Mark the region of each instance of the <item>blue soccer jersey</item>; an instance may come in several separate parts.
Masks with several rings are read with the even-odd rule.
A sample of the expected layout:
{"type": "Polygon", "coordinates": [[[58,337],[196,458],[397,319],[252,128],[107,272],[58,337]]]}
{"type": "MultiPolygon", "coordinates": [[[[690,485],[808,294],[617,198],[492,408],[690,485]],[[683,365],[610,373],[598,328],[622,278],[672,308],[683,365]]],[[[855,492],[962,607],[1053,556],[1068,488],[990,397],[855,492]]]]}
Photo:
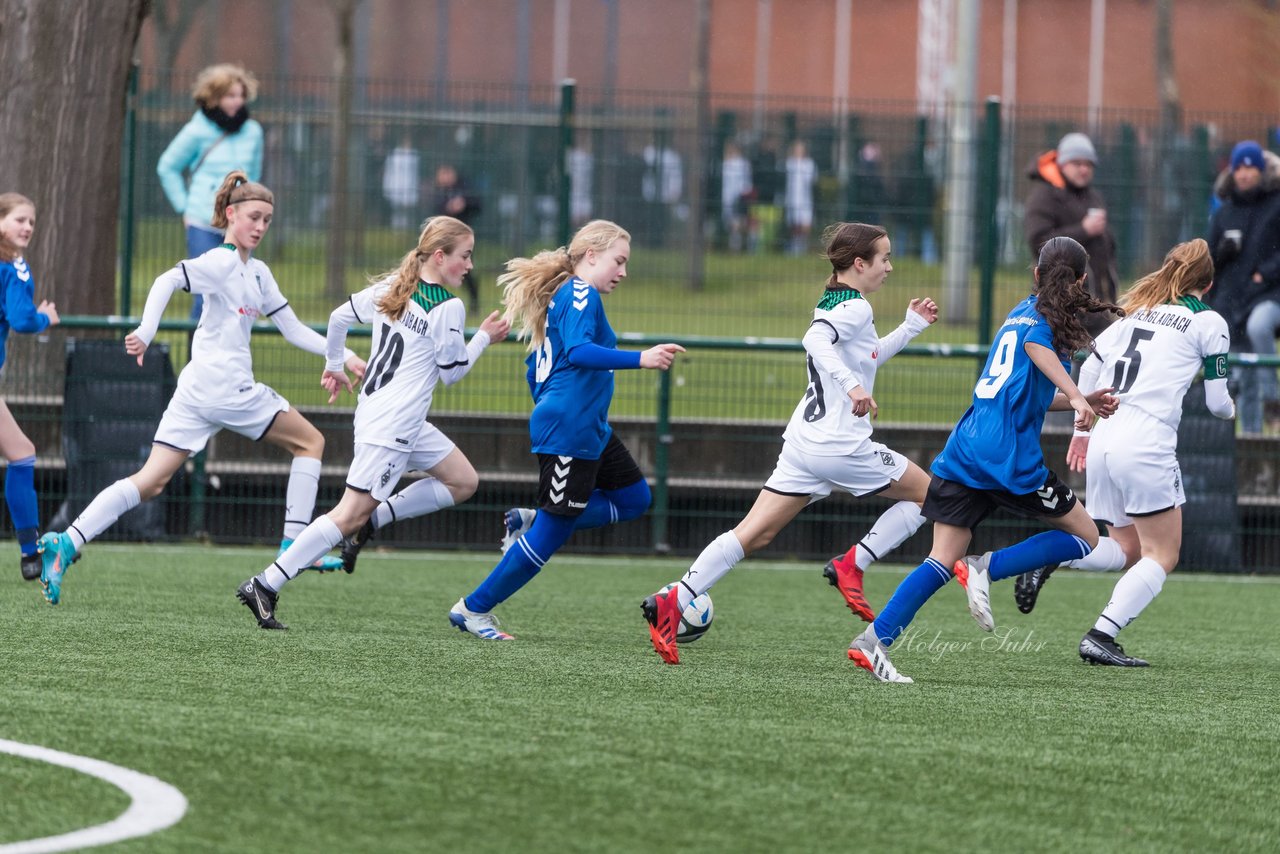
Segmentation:
{"type": "MultiPolygon", "coordinates": [[[[940,477],[979,489],[999,490],[1020,496],[1042,487],[1048,475],[1040,443],[1044,417],[1057,391],[1053,383],[1035,366],[1023,347],[1029,342],[1053,349],[1052,332],[1045,318],[1037,311],[1037,297],[1032,295],[1014,308],[998,331],[983,372],[974,389],[973,402],[951,433],[943,450],[935,459],[930,469],[940,477]]],[[[1063,368],[1069,370],[1069,360],[1062,360],[1063,368]]]]}
{"type": "Polygon", "coordinates": [[[613,350],[617,339],[605,316],[600,295],[592,286],[577,277],[571,277],[554,293],[547,312],[544,342],[528,359],[528,379],[535,406],[529,421],[533,453],[565,455],[580,459],[598,459],[611,435],[607,417],[614,389],[613,371],[575,367],[569,360],[569,354],[577,346],[589,343],[613,350]]]}
{"type": "Polygon", "coordinates": [[[0,260],[0,368],[4,364],[8,333],[11,329],[17,332],[31,334],[42,332],[50,325],[48,315],[37,312],[34,300],[34,284],[29,267],[21,256],[10,261],[0,260]]]}

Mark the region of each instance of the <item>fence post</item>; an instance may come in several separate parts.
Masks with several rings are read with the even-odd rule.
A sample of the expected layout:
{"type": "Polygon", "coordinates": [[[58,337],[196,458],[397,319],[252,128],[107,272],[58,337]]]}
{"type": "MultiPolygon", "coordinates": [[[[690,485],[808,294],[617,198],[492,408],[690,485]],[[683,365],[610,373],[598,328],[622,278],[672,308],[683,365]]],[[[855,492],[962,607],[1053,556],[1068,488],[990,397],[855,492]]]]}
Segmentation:
{"type": "Polygon", "coordinates": [[[560,170],[558,192],[558,245],[565,246],[569,245],[571,224],[570,209],[571,192],[569,162],[570,153],[574,145],[575,80],[571,79],[562,80],[559,116],[560,144],[560,170]]]}
{"type": "Polygon", "coordinates": [[[977,210],[981,232],[980,254],[980,302],[978,324],[978,344],[984,347],[990,346],[993,294],[998,248],[998,211],[1001,140],[1001,104],[998,98],[992,97],[987,99],[985,111],[985,125],[979,168],[978,199],[977,210]]]}
{"type": "Polygon", "coordinates": [[[656,552],[665,553],[671,551],[668,539],[669,502],[669,452],[673,439],[670,421],[671,371],[659,371],[659,386],[657,404],[655,459],[655,477],[652,520],[653,547],[656,552]]]}
{"type": "Polygon", "coordinates": [[[134,250],[136,131],[139,64],[136,60],[131,64],[128,78],[124,138],[123,184],[124,188],[123,203],[124,207],[122,219],[123,230],[120,274],[121,280],[118,302],[120,315],[128,318],[131,314],[132,271],[134,250]]]}

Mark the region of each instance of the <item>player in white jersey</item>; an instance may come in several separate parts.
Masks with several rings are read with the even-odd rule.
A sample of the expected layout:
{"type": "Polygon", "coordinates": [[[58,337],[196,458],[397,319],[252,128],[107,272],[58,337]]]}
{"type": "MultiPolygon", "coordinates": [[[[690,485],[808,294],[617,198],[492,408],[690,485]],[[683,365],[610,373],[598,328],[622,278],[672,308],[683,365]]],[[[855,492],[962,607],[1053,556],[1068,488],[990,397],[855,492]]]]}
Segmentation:
{"type": "MultiPolygon", "coordinates": [[[[271,191],[237,171],[228,174],[215,198],[214,225],[226,229],[227,244],[181,263],[155,280],[145,306],[142,322],[125,340],[126,351],[141,363],[171,296],[179,290],[205,295],[204,310],[193,339],[191,360],[181,373],[175,392],[159,424],[149,458],[138,472],[103,489],[64,533],[49,533],[41,538],[42,566],[41,584],[48,602],[58,604],[64,571],[78,558],[80,549],[133,507],[160,494],[175,472],[219,431],[226,428],[255,440],[267,440],[294,456],[288,485],[284,532],[286,543],[311,521],[325,441],[319,431],[275,391],[254,379],[249,339],[254,321],[268,316],[289,342],[316,355],[325,354],[325,339],[296,318],[266,265],[251,256],[271,224],[274,203],[271,191]]],[[[343,351],[345,366],[362,376],[365,362],[350,351],[343,351]]]]}
{"type": "Polygon", "coordinates": [[[1213,282],[1214,268],[1206,241],[1199,239],[1177,245],[1166,255],[1162,268],[1138,281],[1120,301],[1128,316],[1111,326],[1096,340],[1096,350],[1081,368],[1080,389],[1086,394],[1099,385],[1113,385],[1120,404],[1115,416],[1098,424],[1091,434],[1073,436],[1067,459],[1073,470],[1087,471],[1087,504],[1090,515],[1106,524],[1110,536],[1120,543],[1132,565],[1115,586],[1112,597],[1093,628],[1083,638],[1078,652],[1086,662],[1118,666],[1146,666],[1148,662],[1125,654],[1114,638],[1152,602],[1178,561],[1182,534],[1183,483],[1175,451],[1183,398],[1193,380],[1203,369],[1206,403],[1211,413],[1222,419],[1234,418],[1235,408],[1227,387],[1227,355],[1230,343],[1227,321],[1201,301],[1213,282]]]}
{"type": "MultiPolygon", "coordinates": [[[[883,555],[916,532],[924,520],[919,511],[927,491],[930,476],[904,456],[872,440],[871,420],[879,411],[872,394],[877,368],[937,319],[937,307],[931,298],[912,299],[902,324],[883,338],[877,334],[868,297],[880,289],[891,271],[891,243],[884,228],[860,223],[838,223],[827,228],[822,240],[833,269],[803,340],[810,383],[784,431],[784,444],[776,466],[746,517],[732,530],[724,533],[706,547],[678,583],[645,599],[642,606],[655,650],[666,663],[679,663],[676,635],[682,613],[692,600],[708,590],[746,555],[766,546],[805,507],[839,489],[856,496],[879,495],[896,501],[872,528],[883,555]]],[[[862,569],[855,566],[831,580],[856,615],[868,621],[875,618],[862,592],[862,569]]]]}
{"type": "MultiPolygon", "coordinates": [[[[277,595],[282,586],[345,538],[361,533],[360,545],[367,541],[374,529],[395,520],[426,514],[468,500],[478,487],[478,476],[464,453],[426,419],[437,382],[451,385],[465,376],[490,342],[505,339],[510,326],[495,310],[468,342],[462,337],[466,319],[465,304],[444,286],[458,288],[472,265],[474,234],[468,226],[453,217],[437,216],[426,222],[416,247],[406,255],[397,271],[353,296],[329,316],[327,364],[321,380],[333,403],[341,388],[353,389],[344,369],[342,355],[348,328],[354,323],[373,323],[372,353],[354,418],[354,454],[342,499],[334,509],[313,521],[271,565],[239,586],[236,596],[251,610],[262,629],[286,629],[276,616],[277,595]],[[406,471],[421,471],[429,475],[393,495],[400,478],[406,471]]],[[[358,548],[350,553],[352,565],[358,548]]]]}

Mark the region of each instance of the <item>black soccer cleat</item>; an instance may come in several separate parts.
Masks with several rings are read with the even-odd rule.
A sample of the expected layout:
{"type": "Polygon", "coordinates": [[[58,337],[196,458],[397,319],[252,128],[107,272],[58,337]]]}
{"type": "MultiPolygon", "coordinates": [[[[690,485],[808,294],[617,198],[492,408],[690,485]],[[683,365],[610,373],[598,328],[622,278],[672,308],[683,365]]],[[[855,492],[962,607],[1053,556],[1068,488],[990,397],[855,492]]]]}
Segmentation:
{"type": "Polygon", "coordinates": [[[1123,667],[1149,667],[1148,661],[1126,655],[1123,649],[1114,639],[1095,629],[1091,629],[1082,639],[1079,649],[1080,656],[1087,663],[1092,664],[1123,667]]]}
{"type": "Polygon", "coordinates": [[[21,560],[21,573],[24,580],[31,581],[39,579],[42,571],[42,559],[40,554],[37,552],[30,555],[22,555],[21,560]]]}
{"type": "Polygon", "coordinates": [[[1057,566],[1047,566],[1021,574],[1015,579],[1014,590],[1014,597],[1018,610],[1024,614],[1029,614],[1035,607],[1040,591],[1057,566]]]}
{"type": "Polygon", "coordinates": [[[275,614],[277,602],[277,594],[269,589],[255,578],[250,578],[239,586],[236,591],[237,598],[251,610],[261,629],[278,630],[286,630],[287,626],[276,619],[275,614]]]}
{"type": "Polygon", "coordinates": [[[363,548],[374,536],[376,530],[371,517],[359,530],[349,537],[343,539],[341,546],[341,558],[343,570],[349,574],[353,573],[359,553],[363,548]]]}

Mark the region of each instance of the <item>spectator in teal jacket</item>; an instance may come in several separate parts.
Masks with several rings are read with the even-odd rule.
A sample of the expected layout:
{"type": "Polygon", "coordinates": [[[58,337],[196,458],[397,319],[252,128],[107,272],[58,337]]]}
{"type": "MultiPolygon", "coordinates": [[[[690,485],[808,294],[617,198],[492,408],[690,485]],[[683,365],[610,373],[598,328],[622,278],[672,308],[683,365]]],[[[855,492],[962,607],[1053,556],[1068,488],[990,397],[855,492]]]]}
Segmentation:
{"type": "MultiPolygon", "coordinates": [[[[256,98],[258,82],[249,71],[237,64],[217,64],[204,69],[197,77],[192,91],[198,110],[170,143],[160,157],[157,170],[164,192],[175,211],[182,217],[186,235],[188,258],[194,258],[223,243],[223,232],[212,225],[215,194],[227,174],[237,169],[245,171],[251,181],[260,181],[263,151],[263,132],[260,124],[249,117],[247,104],[256,98]]],[[[197,294],[190,317],[198,321],[202,311],[202,298],[197,294]]]]}

